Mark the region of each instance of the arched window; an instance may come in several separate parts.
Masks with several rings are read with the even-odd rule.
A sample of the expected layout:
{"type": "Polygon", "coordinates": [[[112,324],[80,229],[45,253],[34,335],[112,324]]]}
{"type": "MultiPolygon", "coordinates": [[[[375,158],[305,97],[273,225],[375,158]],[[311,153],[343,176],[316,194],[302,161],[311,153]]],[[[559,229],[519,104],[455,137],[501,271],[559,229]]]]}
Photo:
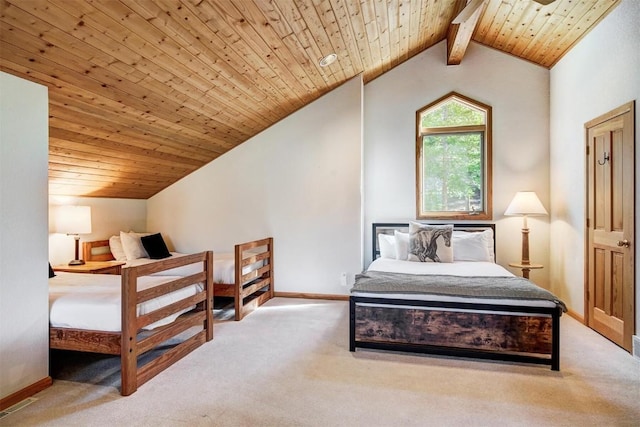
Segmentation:
{"type": "Polygon", "coordinates": [[[416,143],[417,219],[492,219],[491,107],[453,92],[416,111],[417,137],[416,143]]]}

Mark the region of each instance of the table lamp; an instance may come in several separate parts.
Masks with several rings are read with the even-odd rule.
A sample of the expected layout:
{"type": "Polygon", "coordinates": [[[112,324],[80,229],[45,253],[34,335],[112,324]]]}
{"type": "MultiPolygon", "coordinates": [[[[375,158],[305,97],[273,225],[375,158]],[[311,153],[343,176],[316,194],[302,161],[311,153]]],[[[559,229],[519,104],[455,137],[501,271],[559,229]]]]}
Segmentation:
{"type": "Polygon", "coordinates": [[[79,258],[79,234],[88,234],[92,232],[91,221],[91,210],[90,206],[81,206],[65,205],[56,207],[54,220],[55,228],[55,232],[61,233],[74,236],[75,242],[75,259],[69,262],[69,265],[82,265],[86,263],[79,258]]]}
{"type": "Polygon", "coordinates": [[[531,191],[521,191],[516,193],[516,194],[505,212],[505,216],[523,216],[522,241],[522,258],[521,263],[523,266],[530,265],[529,252],[529,230],[527,222],[527,216],[543,216],[548,214],[535,192],[531,191]]]}

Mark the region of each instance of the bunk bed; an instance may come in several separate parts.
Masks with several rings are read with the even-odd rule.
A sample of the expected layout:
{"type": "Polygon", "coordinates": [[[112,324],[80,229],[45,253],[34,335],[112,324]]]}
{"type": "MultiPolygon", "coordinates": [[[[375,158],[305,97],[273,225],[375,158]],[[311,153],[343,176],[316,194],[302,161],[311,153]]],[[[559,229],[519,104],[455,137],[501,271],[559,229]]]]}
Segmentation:
{"type": "Polygon", "coordinates": [[[235,245],[234,249],[233,258],[226,258],[227,261],[232,261],[232,266],[228,262],[224,265],[225,256],[221,254],[219,269],[227,268],[233,271],[233,281],[228,278],[217,281],[214,280],[214,295],[234,298],[235,320],[239,321],[270,299],[274,297],[273,276],[273,237],[235,245]]]}
{"type": "Polygon", "coordinates": [[[492,238],[485,240],[486,255],[464,261],[454,259],[452,263],[410,261],[398,256],[402,250],[389,253],[389,245],[407,238],[409,223],[373,223],[372,228],[372,263],[365,272],[357,276],[350,297],[350,351],[363,348],[511,361],[550,365],[552,370],[560,370],[560,317],[566,309],[563,303],[552,294],[525,279],[517,277],[495,263],[494,224],[454,225],[452,243],[454,254],[457,244],[463,249],[462,241],[471,235],[476,243],[480,240],[468,233],[481,233],[492,238]],[[388,253],[381,258],[381,250],[388,253]],[[455,241],[456,232],[461,240],[455,241]]]}
{"type": "MultiPolygon", "coordinates": [[[[216,253],[214,258],[214,296],[219,297],[226,297],[233,298],[234,308],[234,320],[239,321],[270,299],[274,297],[273,246],[273,238],[270,237],[235,245],[234,253],[216,253]]],[[[117,259],[112,252],[109,239],[83,243],[83,257],[85,261],[109,261],[117,259]]],[[[138,265],[143,265],[155,262],[157,260],[142,257],[134,260],[128,260],[125,266],[138,265]]],[[[190,274],[190,268],[182,268],[163,271],[156,274],[181,275],[190,274]]],[[[172,257],[180,257],[184,254],[171,252],[172,257]]]]}
{"type": "Polygon", "coordinates": [[[213,297],[213,253],[209,251],[157,261],[151,264],[124,268],[120,276],[99,274],[58,273],[49,279],[50,293],[50,348],[121,356],[121,395],[126,396],[132,394],[143,384],[203,344],[213,339],[212,301],[213,297]],[[169,340],[180,342],[145,364],[138,366],[138,357],[163,345],[169,340]],[[199,272],[186,276],[150,276],[155,273],[194,264],[199,272]],[[73,327],[78,324],[92,325],[88,327],[73,327]]]}

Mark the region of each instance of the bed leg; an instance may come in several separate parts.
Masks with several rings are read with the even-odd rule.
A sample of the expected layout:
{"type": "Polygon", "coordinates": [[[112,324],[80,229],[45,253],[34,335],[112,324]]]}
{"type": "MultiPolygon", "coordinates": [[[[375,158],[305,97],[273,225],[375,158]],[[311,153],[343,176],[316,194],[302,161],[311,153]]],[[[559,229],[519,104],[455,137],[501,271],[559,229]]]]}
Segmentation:
{"type": "Polygon", "coordinates": [[[350,310],[349,308],[350,313],[349,344],[349,350],[354,353],[356,349],[355,342],[355,302],[353,298],[354,297],[350,297],[349,302],[350,310]]]}
{"type": "Polygon", "coordinates": [[[560,320],[561,312],[559,307],[552,315],[552,352],[551,369],[554,371],[560,371],[560,320]]]}
{"type": "Polygon", "coordinates": [[[273,238],[268,238],[268,243],[269,259],[268,261],[270,265],[269,272],[270,283],[269,288],[269,299],[274,298],[274,271],[273,273],[274,265],[274,259],[273,254],[274,256],[273,245],[273,238]]]}
{"type": "Polygon", "coordinates": [[[213,272],[213,258],[214,256],[212,251],[208,251],[206,254],[205,265],[206,263],[205,269],[207,272],[207,279],[205,283],[206,287],[206,299],[204,305],[206,316],[205,324],[206,332],[206,341],[210,341],[213,339],[214,329],[213,313],[214,295],[213,272]]]}
{"type": "Polygon", "coordinates": [[[121,274],[122,300],[123,309],[122,312],[121,347],[121,395],[127,396],[133,393],[137,390],[137,327],[136,323],[137,319],[137,277],[136,273],[132,273],[130,269],[123,269],[121,274]]]}
{"type": "Polygon", "coordinates": [[[121,356],[121,395],[126,396],[133,394],[137,389],[137,357],[135,357],[133,350],[129,345],[125,348],[123,348],[123,353],[121,356]]]}
{"type": "Polygon", "coordinates": [[[243,312],[244,306],[243,308],[242,287],[243,287],[242,280],[242,254],[241,245],[235,245],[234,252],[235,285],[234,291],[234,295],[235,321],[238,321],[242,320],[244,314],[243,312]]]}

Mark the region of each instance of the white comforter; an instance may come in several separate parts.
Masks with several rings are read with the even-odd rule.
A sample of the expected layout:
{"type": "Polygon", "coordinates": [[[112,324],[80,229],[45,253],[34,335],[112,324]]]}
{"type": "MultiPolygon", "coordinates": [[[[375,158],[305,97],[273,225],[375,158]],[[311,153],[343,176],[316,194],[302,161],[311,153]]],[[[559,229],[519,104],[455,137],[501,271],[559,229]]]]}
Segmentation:
{"type": "MultiPolygon", "coordinates": [[[[235,284],[235,255],[232,253],[215,253],[213,265],[213,279],[214,283],[235,284]]],[[[163,271],[154,274],[154,276],[164,276],[168,275],[179,276],[186,276],[198,273],[202,271],[201,263],[197,263],[163,271]]],[[[139,258],[139,259],[128,261],[124,267],[136,266],[159,261],[147,258],[139,258]]],[[[264,265],[264,261],[259,261],[251,265],[243,268],[243,275],[264,265]]],[[[171,252],[173,256],[184,256],[185,254],[175,252],[171,252]]]]}
{"type": "MultiPolygon", "coordinates": [[[[121,331],[121,276],[100,274],[85,274],[57,272],[55,277],[49,279],[49,292],[50,322],[51,326],[91,330],[117,332],[121,331]]],[[[197,285],[192,285],[148,301],[138,305],[137,311],[139,316],[148,313],[171,303],[196,294],[200,290],[197,285]]],[[[143,276],[138,279],[138,291],[180,278],[176,276],[143,276]]],[[[152,329],[172,322],[183,312],[180,312],[147,326],[145,329],[152,329]]],[[[201,272],[202,267],[198,266],[201,272]]]]}

